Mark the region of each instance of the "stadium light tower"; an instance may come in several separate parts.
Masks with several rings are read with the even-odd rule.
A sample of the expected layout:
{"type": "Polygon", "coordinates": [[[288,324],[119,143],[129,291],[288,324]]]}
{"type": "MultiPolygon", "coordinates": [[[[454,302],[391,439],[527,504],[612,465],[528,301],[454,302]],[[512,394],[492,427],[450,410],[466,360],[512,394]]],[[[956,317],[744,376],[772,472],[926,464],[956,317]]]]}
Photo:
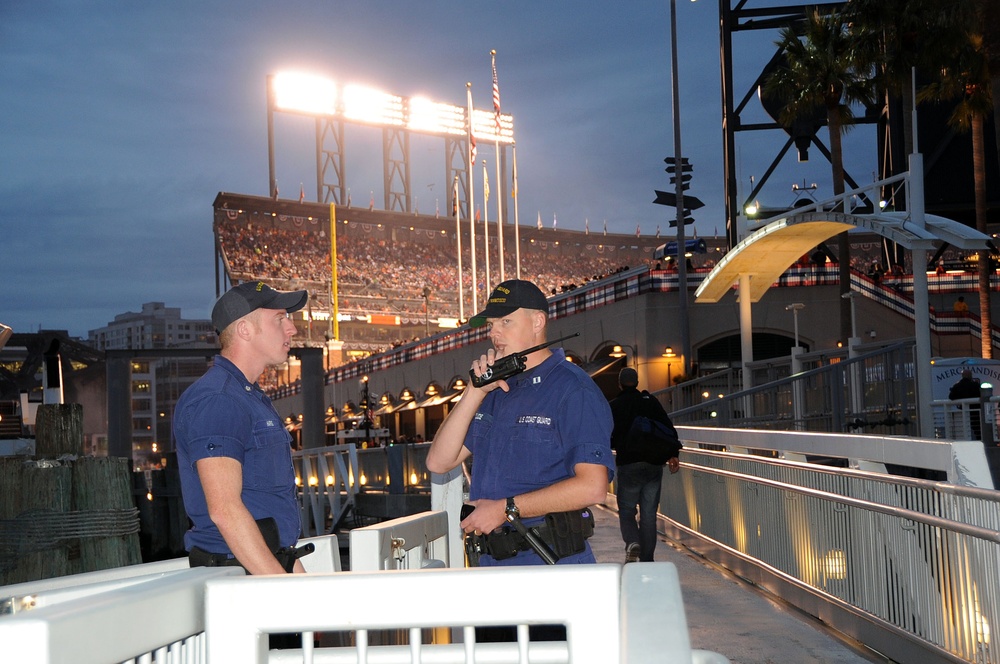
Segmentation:
{"type": "MultiPolygon", "coordinates": [[[[467,153],[467,111],[464,107],[432,101],[424,97],[404,97],[359,84],[340,84],[326,77],[298,72],[281,72],[267,76],[267,110],[269,177],[269,195],[273,198],[279,196],[275,163],[274,114],[278,111],[314,117],[316,122],[317,201],[344,204],[345,178],[344,123],[359,124],[383,129],[383,169],[386,209],[411,212],[409,164],[409,132],[433,135],[445,138],[446,181],[450,182],[454,175],[459,175],[468,195],[472,175],[457,156],[467,153]],[[334,183],[325,182],[328,169],[332,171],[334,183]]],[[[512,115],[500,114],[499,128],[493,111],[474,109],[472,132],[478,141],[495,143],[499,148],[514,144],[512,115]]]]}

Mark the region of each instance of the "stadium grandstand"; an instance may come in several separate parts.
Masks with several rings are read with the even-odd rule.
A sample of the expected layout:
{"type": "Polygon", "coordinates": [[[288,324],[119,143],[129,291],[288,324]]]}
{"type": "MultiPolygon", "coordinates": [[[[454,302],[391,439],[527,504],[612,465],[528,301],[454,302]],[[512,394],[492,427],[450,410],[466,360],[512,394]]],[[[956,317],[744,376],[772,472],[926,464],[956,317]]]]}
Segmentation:
{"type": "MultiPolygon", "coordinates": [[[[460,223],[464,306],[459,307],[456,225],[454,218],[351,207],[336,207],[337,294],[338,330],[346,356],[357,357],[379,352],[446,327],[454,327],[473,314],[472,261],[468,221],[460,223]]],[[[297,345],[321,344],[331,333],[330,209],[329,205],[220,193],[214,203],[214,229],[220,290],[243,281],[260,279],[284,289],[307,289],[310,293],[309,305],[295,321],[300,327],[297,345]]],[[[521,225],[519,231],[521,277],[536,282],[546,293],[557,294],[639,265],[660,267],[657,251],[667,240],[656,236],[609,234],[521,225]]],[[[477,224],[476,242],[479,307],[492,285],[500,281],[500,260],[496,222],[489,226],[490,275],[487,279],[482,224],[477,224]]],[[[504,226],[504,262],[506,279],[516,277],[518,255],[513,225],[504,226]]],[[[708,271],[721,248],[706,246],[706,253],[691,256],[691,267],[708,271]]]]}

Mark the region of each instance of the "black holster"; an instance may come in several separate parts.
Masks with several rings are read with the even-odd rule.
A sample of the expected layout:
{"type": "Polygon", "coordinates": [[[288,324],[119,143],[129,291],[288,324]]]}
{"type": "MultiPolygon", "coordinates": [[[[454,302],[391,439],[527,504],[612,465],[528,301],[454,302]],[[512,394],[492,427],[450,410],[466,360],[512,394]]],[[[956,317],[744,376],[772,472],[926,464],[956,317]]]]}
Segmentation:
{"type": "MultiPolygon", "coordinates": [[[[280,547],[280,538],[276,521],[272,516],[256,520],[259,529],[267,545],[286,572],[293,572],[295,560],[313,552],[315,548],[312,543],[299,547],[292,546],[280,547]]],[[[213,554],[205,551],[195,546],[189,552],[189,567],[243,566],[235,557],[231,557],[227,554],[213,554]]]]}
{"type": "MultiPolygon", "coordinates": [[[[594,533],[594,516],[590,509],[545,514],[543,523],[527,528],[547,545],[555,555],[556,559],[583,552],[586,546],[585,541],[594,533]]],[[[504,560],[515,556],[520,551],[527,551],[535,549],[525,537],[510,525],[505,525],[490,534],[476,535],[471,533],[465,534],[465,547],[470,567],[478,566],[479,556],[487,553],[496,560],[504,560]]]]}
{"type": "Polygon", "coordinates": [[[549,536],[545,538],[555,552],[560,558],[582,552],[585,548],[585,541],[594,533],[594,517],[590,509],[545,514],[545,523],[549,536]]]}

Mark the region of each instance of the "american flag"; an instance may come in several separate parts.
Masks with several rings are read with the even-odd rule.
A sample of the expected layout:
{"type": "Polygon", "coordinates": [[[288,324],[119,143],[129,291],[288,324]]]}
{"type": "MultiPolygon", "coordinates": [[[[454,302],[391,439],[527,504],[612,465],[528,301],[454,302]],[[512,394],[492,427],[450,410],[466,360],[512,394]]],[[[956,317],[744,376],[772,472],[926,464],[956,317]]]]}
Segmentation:
{"type": "Polygon", "coordinates": [[[493,102],[495,114],[495,126],[496,134],[499,135],[501,130],[501,109],[500,94],[495,63],[495,50],[492,59],[493,91],[493,102]]]}
{"type": "Polygon", "coordinates": [[[300,204],[304,202],[305,196],[304,187],[303,183],[300,183],[300,189],[299,202],[300,204]]]}
{"type": "Polygon", "coordinates": [[[470,128],[469,140],[470,142],[470,159],[473,164],[475,164],[477,152],[476,141],[475,137],[472,133],[470,128]]]}

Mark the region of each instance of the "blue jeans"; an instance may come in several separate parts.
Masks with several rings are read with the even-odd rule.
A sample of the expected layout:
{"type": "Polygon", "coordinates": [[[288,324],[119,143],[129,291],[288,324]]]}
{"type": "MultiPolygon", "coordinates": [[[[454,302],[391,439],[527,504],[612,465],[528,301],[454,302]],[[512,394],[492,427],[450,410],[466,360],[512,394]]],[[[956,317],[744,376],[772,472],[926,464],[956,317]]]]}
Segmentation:
{"type": "Polygon", "coordinates": [[[640,546],[640,561],[652,561],[657,537],[657,513],[660,499],[663,471],[663,467],[643,462],[637,462],[616,467],[617,483],[616,488],[621,534],[626,545],[637,541],[640,546]]]}

